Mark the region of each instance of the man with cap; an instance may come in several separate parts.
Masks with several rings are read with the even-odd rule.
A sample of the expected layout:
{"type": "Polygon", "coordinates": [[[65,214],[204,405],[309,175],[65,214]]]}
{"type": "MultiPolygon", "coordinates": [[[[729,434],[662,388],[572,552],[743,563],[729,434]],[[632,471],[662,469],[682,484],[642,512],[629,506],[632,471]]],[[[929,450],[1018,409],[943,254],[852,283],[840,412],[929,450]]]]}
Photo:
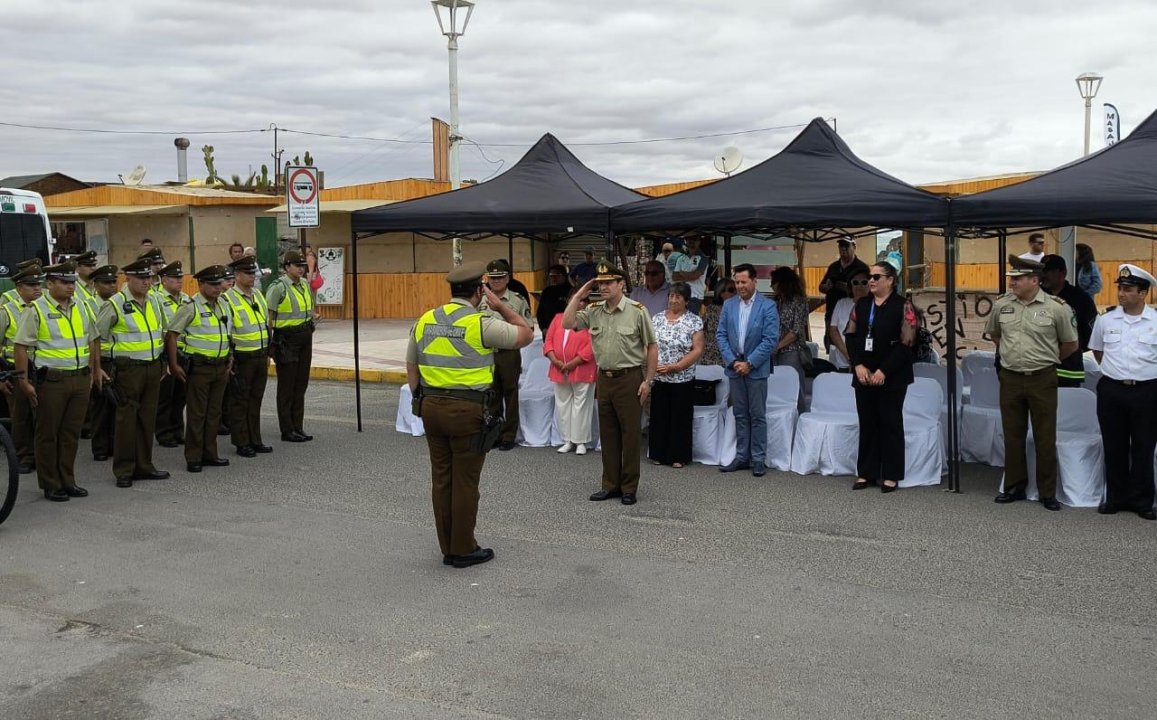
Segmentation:
{"type": "Polygon", "coordinates": [[[170,373],[186,384],[187,422],[184,453],[188,472],[201,472],[203,466],[218,467],[229,465],[229,460],[221,458],[217,451],[217,438],[223,397],[231,366],[228,311],[226,303],[220,301],[221,289],[226,272],[223,266],[213,264],[194,274],[199,283],[199,290],[190,303],[179,308],[166,326],[166,350],[170,373]],[[178,343],[183,340],[188,359],[183,363],[178,354],[178,343]]]}
{"type": "Polygon", "coordinates": [[[97,267],[97,255],[95,251],[90,250],[72,257],[72,260],[76,263],[78,279],[75,296],[78,301],[83,301],[91,313],[94,319],[99,305],[93,278],[93,274],[97,267]]]}
{"type": "MultiPolygon", "coordinates": [[[[11,278],[15,283],[15,276],[20,274],[25,270],[33,266],[40,267],[43,263],[38,257],[17,262],[11,278]]],[[[19,302],[21,298],[15,286],[0,295],[0,306],[12,302],[19,302]]],[[[38,270],[36,275],[40,276],[40,271],[38,270]]]]}
{"type": "MultiPolygon", "coordinates": [[[[41,283],[43,279],[41,266],[37,263],[24,263],[11,278],[15,285],[11,292],[15,292],[17,299],[4,302],[0,312],[0,336],[2,344],[2,355],[5,368],[10,369],[15,367],[15,339],[18,322],[22,315],[42,293],[41,283]]],[[[16,382],[10,382],[0,389],[9,400],[13,441],[15,446],[21,474],[26,474],[35,469],[35,448],[34,444],[35,414],[26,394],[18,390],[16,382]]],[[[34,362],[34,350],[29,349],[29,362],[34,362]]]]}
{"type": "Polygon", "coordinates": [[[114,457],[113,470],[117,487],[130,488],[134,480],[153,480],[169,478],[169,472],[155,469],[152,459],[157,403],[164,366],[164,314],[160,301],[150,290],[153,274],[150,261],[145,257],[123,267],[126,285],[101,307],[97,317],[97,327],[103,342],[110,345],[112,382],[118,398],[115,408],[114,457]]]}
{"type": "MultiPolygon", "coordinates": [[[[223,400],[220,426],[218,430],[218,435],[232,435],[229,424],[232,416],[232,410],[235,394],[227,387],[223,400]]],[[[222,285],[221,300],[228,302],[227,293],[235,286],[235,272],[231,263],[225,265],[226,273],[224,281],[222,285]]]]}
{"type": "MultiPolygon", "coordinates": [[[[111,384],[101,388],[93,388],[90,393],[89,407],[86,419],[92,441],[91,445],[94,461],[103,462],[113,455],[117,406],[110,396],[111,384]]],[[[117,291],[116,283],[118,270],[117,266],[107,265],[95,269],[90,276],[92,282],[95,305],[94,324],[99,317],[100,312],[117,291]]],[[[100,338],[100,347],[102,369],[111,377],[114,371],[111,361],[111,342],[106,338],[100,338]]],[[[98,326],[97,335],[101,334],[98,326]]]]}
{"type": "Polygon", "coordinates": [[[270,285],[266,292],[270,326],[272,330],[271,351],[277,370],[277,407],[279,427],[282,440],[288,442],[305,442],[313,439],[304,432],[304,401],[309,381],[312,358],[312,337],[317,316],[313,293],[308,283],[303,278],[307,268],[307,261],[299,251],[287,251],[282,260],[283,275],[270,285]]]}
{"type": "Polygon", "coordinates": [[[598,263],[596,277],[586,282],[572,297],[564,313],[562,324],[564,329],[589,329],[598,372],[596,384],[603,466],[602,488],[590,496],[591,501],[600,501],[620,496],[623,505],[635,504],[640,475],[640,456],[642,408],[648,397],[657,369],[658,345],[651,319],[644,306],[624,296],[625,272],[605,261],[598,263]],[[579,311],[580,300],[589,296],[597,282],[602,299],[579,311]]]}
{"type": "MultiPolygon", "coordinates": [[[[836,306],[840,299],[852,296],[850,281],[856,275],[869,275],[869,267],[856,256],[856,240],[848,235],[837,240],[839,258],[829,265],[819,285],[819,291],[825,294],[825,306],[824,327],[829,327],[836,306]]],[[[830,340],[825,334],[824,341],[825,350],[829,348],[830,340]]]]}
{"type": "Polygon", "coordinates": [[[485,269],[479,262],[459,266],[446,275],[452,300],[428,311],[414,324],[407,349],[406,363],[408,383],[414,395],[417,414],[423,419],[431,465],[433,510],[443,564],[463,568],[493,560],[494,550],[480,547],[474,536],[479,495],[479,481],[485,458],[485,410],[494,380],[494,349],[516,350],[529,344],[533,336],[529,322],[481,282],[485,269]],[[494,310],[480,313],[478,307],[484,298],[494,310]]]}
{"type": "Polygon", "coordinates": [[[702,306],[705,295],[706,283],[706,276],[710,263],[710,259],[701,253],[701,239],[697,236],[690,236],[686,242],[686,252],[677,261],[672,277],[673,282],[686,282],[690,286],[692,297],[687,306],[687,311],[698,315],[702,306]]]}
{"type": "Polygon", "coordinates": [[[595,249],[592,247],[587,247],[584,251],[584,262],[578,264],[570,271],[570,275],[573,281],[576,285],[584,284],[595,277],[597,274],[597,265],[595,261],[595,249]]]}
{"type": "Polygon", "coordinates": [[[1060,510],[1055,494],[1057,477],[1056,435],[1057,381],[1056,368],[1060,362],[1078,349],[1077,321],[1071,310],[1063,301],[1044,292],[1040,286],[1040,276],[1045,268],[1041,263],[1010,255],[1008,261],[1009,292],[996,300],[986,328],[996,347],[999,359],[1000,403],[1005,449],[1005,477],[1003,490],[996,496],[995,502],[1003,504],[1025,499],[1028,480],[1026,450],[1026,440],[1030,416],[1036,451],[1036,481],[1041,503],[1048,510],[1060,510]]]}
{"type": "Polygon", "coordinates": [[[263,443],[260,424],[260,414],[268,376],[268,361],[270,338],[267,307],[265,297],[255,286],[259,270],[255,256],[246,255],[230,263],[236,277],[235,285],[223,294],[231,313],[230,331],[234,352],[233,372],[236,393],[227,405],[231,413],[228,423],[231,429],[232,441],[241,457],[253,457],[258,453],[270,453],[273,449],[263,443]]]}
{"type": "Polygon", "coordinates": [[[59,502],[88,495],[87,491],[76,484],[74,468],[80,430],[88,403],[90,386],[95,383],[99,387],[106,378],[101,370],[98,338],[90,313],[73,300],[77,279],[75,263],[69,261],[44,268],[47,279],[47,293],[36,299],[19,319],[15,340],[15,369],[23,374],[17,385],[37,411],[35,454],[39,485],[48,500],[59,502]],[[34,350],[37,372],[30,377],[30,350],[34,350]]]}
{"type": "MultiPolygon", "coordinates": [[[[498,450],[508,451],[514,448],[520,420],[518,400],[519,380],[521,376],[521,353],[516,349],[497,349],[494,354],[494,390],[491,402],[491,412],[495,415],[503,415],[504,421],[498,443],[498,450]]],[[[520,296],[508,287],[511,271],[509,263],[503,259],[495,259],[485,267],[491,293],[512,309],[529,324],[531,316],[529,304],[520,296]]],[[[487,294],[478,306],[481,311],[494,311],[487,294]]]]}
{"type": "Polygon", "coordinates": [[[137,259],[145,259],[149,261],[153,274],[150,280],[150,284],[154,287],[159,284],[160,270],[166,266],[166,262],[161,249],[153,247],[150,242],[149,248],[145,249],[143,243],[141,253],[137,259]]]}
{"type": "Polygon", "coordinates": [[[1084,361],[1084,354],[1089,348],[1089,342],[1093,327],[1098,315],[1096,304],[1089,295],[1074,285],[1067,282],[1067,264],[1062,256],[1049,254],[1044,256],[1041,262],[1044,267],[1041,278],[1041,287],[1050,294],[1064,301],[1072,310],[1077,322],[1078,344],[1078,351],[1063,359],[1057,369],[1059,387],[1081,387],[1085,380],[1084,361]]]}
{"type": "Polygon", "coordinates": [[[665,282],[668,283],[672,282],[672,275],[679,260],[683,256],[683,252],[677,251],[673,242],[668,241],[663,244],[660,252],[656,255],[655,260],[663,264],[665,273],[665,282]]]}
{"type": "MultiPolygon", "coordinates": [[[[156,436],[157,442],[163,447],[176,447],[184,443],[184,416],[186,397],[186,385],[165,369],[161,380],[157,407],[156,436]]],[[[167,328],[177,310],[193,301],[182,289],[183,273],[181,260],[163,266],[160,270],[159,280],[150,291],[159,301],[164,315],[164,323],[167,328]]],[[[186,348],[182,339],[177,339],[177,350],[179,362],[184,362],[186,348]]]]}
{"type": "Polygon", "coordinates": [[[1118,267],[1117,283],[1119,306],[1111,308],[1097,319],[1089,344],[1101,366],[1102,376],[1097,389],[1097,411],[1104,447],[1106,490],[1105,499],[1098,509],[1101,514],[1113,514],[1121,510],[1133,511],[1146,520],[1157,520],[1154,510],[1154,450],[1157,445],[1157,422],[1154,414],[1157,409],[1157,311],[1146,303],[1149,290],[1157,281],[1153,275],[1136,265],[1123,264],[1118,267]]]}

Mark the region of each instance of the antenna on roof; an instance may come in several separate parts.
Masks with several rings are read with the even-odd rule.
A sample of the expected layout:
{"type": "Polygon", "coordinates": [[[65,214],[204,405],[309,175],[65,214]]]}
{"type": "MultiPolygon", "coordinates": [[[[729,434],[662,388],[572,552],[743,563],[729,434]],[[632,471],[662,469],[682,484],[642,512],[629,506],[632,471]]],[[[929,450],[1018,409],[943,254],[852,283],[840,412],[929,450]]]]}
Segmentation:
{"type": "Polygon", "coordinates": [[[743,154],[736,146],[728,146],[721,151],[714,159],[714,166],[716,170],[728,176],[733,172],[740,167],[743,161],[743,154]]]}
{"type": "Polygon", "coordinates": [[[137,165],[127,177],[123,177],[122,180],[123,184],[130,186],[140,186],[147,172],[145,165],[137,165]]]}

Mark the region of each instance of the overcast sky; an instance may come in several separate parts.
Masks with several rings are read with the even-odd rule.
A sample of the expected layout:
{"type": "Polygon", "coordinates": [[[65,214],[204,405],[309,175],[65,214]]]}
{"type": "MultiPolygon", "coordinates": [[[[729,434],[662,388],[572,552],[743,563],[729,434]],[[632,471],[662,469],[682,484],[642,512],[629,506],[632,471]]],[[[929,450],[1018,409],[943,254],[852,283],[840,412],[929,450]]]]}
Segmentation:
{"type": "MultiPolygon", "coordinates": [[[[812,117],[836,118],[838,132],[859,156],[906,181],[917,183],[1052,168],[1076,158],[1082,151],[1083,106],[1073,78],[1087,70],[1106,77],[1094,104],[1093,148],[1102,146],[1101,103],[1117,104],[1127,133],[1157,107],[1157,56],[1150,49],[1157,23],[1157,2],[1122,0],[1100,4],[1062,0],[975,0],[957,4],[922,0],[667,0],[658,3],[617,0],[479,0],[459,51],[462,135],[481,145],[462,148],[462,177],[483,180],[511,164],[545,132],[552,132],[594,170],[630,186],[717,176],[711,159],[728,144],[740,147],[747,168],[780,150],[812,117]],[[581,144],[704,135],[783,126],[800,126],[728,137],[604,146],[581,144]]],[[[309,149],[330,185],[432,175],[429,116],[448,118],[447,51],[428,0],[189,0],[0,0],[0,123],[161,132],[155,135],[58,132],[0,126],[0,176],[59,171],[90,181],[114,181],[140,163],[148,167],[147,184],[176,179],[175,134],[190,137],[190,174],[204,176],[200,147],[213,144],[219,172],[226,176],[271,162],[272,132],[208,135],[208,130],[255,130],[273,125],[292,130],[426,142],[404,144],[280,133],[286,160],[309,149]]]]}

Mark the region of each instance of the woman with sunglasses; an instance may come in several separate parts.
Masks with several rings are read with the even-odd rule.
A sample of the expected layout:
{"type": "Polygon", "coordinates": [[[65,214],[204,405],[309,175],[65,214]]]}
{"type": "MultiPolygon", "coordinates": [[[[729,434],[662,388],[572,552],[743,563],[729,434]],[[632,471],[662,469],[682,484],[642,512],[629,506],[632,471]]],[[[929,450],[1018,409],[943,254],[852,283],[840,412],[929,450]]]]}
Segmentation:
{"type": "Polygon", "coordinates": [[[853,485],[854,490],[865,489],[868,485],[879,483],[883,493],[893,492],[904,478],[905,465],[903,407],[908,385],[913,382],[913,347],[917,324],[913,308],[896,291],[898,270],[886,261],[871,266],[868,278],[868,295],[856,301],[845,334],[845,341],[852,369],[859,424],[858,478],[853,485]]]}
{"type": "Polygon", "coordinates": [[[853,296],[840,299],[833,310],[828,330],[829,348],[829,359],[839,372],[851,372],[847,347],[844,340],[844,331],[851,317],[855,303],[868,295],[868,271],[854,273],[849,280],[849,286],[853,296]]]}
{"type": "Polygon", "coordinates": [[[723,358],[716,338],[716,334],[724,302],[737,294],[734,280],[728,279],[717,284],[714,301],[705,308],[703,317],[704,327],[704,350],[699,360],[699,365],[724,365],[723,358]]]}

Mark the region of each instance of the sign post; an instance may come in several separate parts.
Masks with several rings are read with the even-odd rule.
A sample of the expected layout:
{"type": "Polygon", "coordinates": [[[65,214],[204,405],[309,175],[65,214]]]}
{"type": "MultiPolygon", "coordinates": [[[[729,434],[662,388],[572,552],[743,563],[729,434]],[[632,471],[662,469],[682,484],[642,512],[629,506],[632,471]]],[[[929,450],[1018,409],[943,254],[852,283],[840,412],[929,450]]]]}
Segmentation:
{"type": "Polygon", "coordinates": [[[320,222],[319,179],[317,167],[287,165],[285,173],[288,226],[299,230],[299,242],[303,255],[305,250],[304,228],[317,228],[320,222]]]}

